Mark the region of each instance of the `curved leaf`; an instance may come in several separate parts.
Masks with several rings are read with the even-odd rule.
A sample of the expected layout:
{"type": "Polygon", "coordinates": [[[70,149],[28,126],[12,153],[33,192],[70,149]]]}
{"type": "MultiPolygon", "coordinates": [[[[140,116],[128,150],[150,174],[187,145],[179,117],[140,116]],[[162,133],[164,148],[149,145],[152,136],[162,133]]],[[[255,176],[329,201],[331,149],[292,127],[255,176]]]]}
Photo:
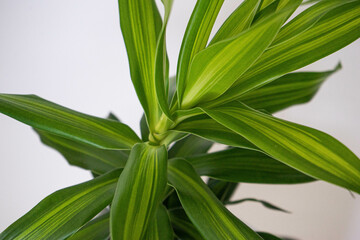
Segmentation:
{"type": "Polygon", "coordinates": [[[315,95],[324,81],[334,73],[341,69],[341,63],[334,70],[325,72],[298,72],[287,74],[260,88],[243,95],[238,99],[252,108],[264,110],[268,112],[273,113],[294,105],[306,103],[312,99],[315,95]]]}
{"type": "Polygon", "coordinates": [[[149,145],[148,142],[134,145],[126,165],[119,179],[111,209],[111,235],[114,240],[121,239],[130,239],[134,240],[144,238],[147,227],[154,216],[163,196],[167,182],[167,152],[165,146],[158,147],[149,145]]]}
{"type": "Polygon", "coordinates": [[[10,226],[0,234],[0,240],[15,239],[63,239],[75,232],[91,219],[111,202],[115,191],[116,183],[122,170],[116,170],[87,182],[74,186],[60,190],[50,195],[43,200],[25,215],[10,226]]]}
{"type": "Polygon", "coordinates": [[[187,28],[184,35],[183,40],[180,51],[178,62],[176,78],[178,103],[181,103],[185,87],[185,84],[190,64],[194,57],[199,51],[203,50],[206,46],[214,23],[222,5],[225,0],[208,1],[210,0],[198,0],[188,23],[187,28]]]}
{"type": "Polygon", "coordinates": [[[341,143],[332,137],[320,131],[297,124],[275,118],[271,116],[254,110],[243,105],[218,108],[210,110],[205,108],[206,113],[220,123],[236,132],[240,135],[246,138],[272,157],[301,171],[309,175],[345,188],[360,193],[360,159],[341,143]]]}
{"type": "Polygon", "coordinates": [[[153,240],[173,240],[174,238],[174,234],[170,221],[168,212],[166,208],[161,204],[160,205],[157,209],[156,215],[155,215],[153,220],[151,221],[150,222],[144,239],[153,240]]]}
{"type": "Polygon", "coordinates": [[[176,142],[170,149],[168,153],[169,157],[169,158],[184,157],[200,154],[205,153],[210,149],[213,144],[214,143],[193,135],[190,135],[176,142]]]}
{"type": "Polygon", "coordinates": [[[304,183],[314,181],[314,179],[280,162],[260,152],[244,149],[234,148],[218,152],[196,156],[186,158],[193,166],[199,175],[209,176],[213,178],[234,182],[258,183],[267,184],[291,184],[304,183]]]}
{"type": "Polygon", "coordinates": [[[210,178],[207,183],[208,186],[218,199],[223,203],[228,202],[234,193],[237,188],[239,184],[238,183],[222,181],[215,179],[210,178]]]}
{"type": "Polygon", "coordinates": [[[216,197],[196,173],[190,164],[184,160],[178,159],[169,161],[168,172],[168,177],[170,184],[174,186],[180,199],[182,205],[185,211],[188,216],[205,239],[217,239],[236,239],[240,240],[257,239],[262,239],[257,234],[228,211],[216,197]]]}
{"type": "Polygon", "coordinates": [[[0,94],[0,112],[26,124],[38,129],[67,138],[89,144],[99,148],[110,149],[130,149],[136,143],[141,141],[136,134],[126,125],[116,121],[99,118],[80,113],[50,102],[34,95],[22,95],[0,94]]]}
{"type": "Polygon", "coordinates": [[[177,236],[181,239],[188,240],[204,240],[204,239],[196,228],[187,216],[184,210],[182,209],[177,209],[175,210],[169,211],[170,219],[176,235],[177,236]]]}
{"type": "Polygon", "coordinates": [[[290,213],[290,212],[286,210],[276,206],[266,201],[256,199],[252,198],[244,198],[246,199],[242,199],[233,201],[229,201],[224,204],[231,205],[238,204],[246,202],[256,202],[261,204],[265,207],[272,210],[279,211],[286,213],[290,213]]]}
{"type": "Polygon", "coordinates": [[[162,22],[154,0],[118,0],[119,4],[120,22],[122,33],[125,43],[129,61],[131,78],[138,97],[145,112],[151,130],[153,130],[160,115],[160,109],[157,101],[154,74],[155,72],[155,57],[158,37],[161,30],[162,22]]]}

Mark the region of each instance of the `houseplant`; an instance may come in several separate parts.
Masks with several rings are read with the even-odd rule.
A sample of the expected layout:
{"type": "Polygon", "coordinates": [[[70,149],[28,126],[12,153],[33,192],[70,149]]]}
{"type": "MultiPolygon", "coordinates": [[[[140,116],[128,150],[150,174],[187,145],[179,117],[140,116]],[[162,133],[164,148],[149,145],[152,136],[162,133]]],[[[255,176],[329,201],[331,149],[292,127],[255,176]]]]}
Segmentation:
{"type": "MultiPolygon", "coordinates": [[[[134,239],[143,238],[156,239],[156,234],[161,239],[173,238],[172,228],[178,237],[183,238],[190,235],[192,239],[262,239],[224,208],[236,186],[236,182],[275,183],[283,184],[308,182],[321,179],[359,193],[359,159],[340,143],[329,136],[316,130],[274,118],[270,114],[294,104],[306,102],[312,97],[325,79],[338,69],[320,73],[288,73],[315,61],[347,45],[359,37],[359,1],[322,1],[313,6],[282,27],[292,12],[300,5],[302,1],[245,1],[227,20],[209,44],[209,32],[223,1],[199,1],[188,24],[180,54],[176,82],[167,76],[168,65],[165,46],[165,32],[172,1],[164,1],[166,15],[163,25],[153,1],[120,1],[120,21],[128,52],[132,79],[146,116],[142,121],[142,141],[125,125],[110,116],[110,120],[95,118],[69,110],[34,96],[0,95],[0,111],[34,127],[44,143],[60,151],[70,163],[92,171],[96,179],[52,194],[0,235],[0,239],[27,238],[69,239],[108,238],[110,224],[112,239],[134,239]],[[231,146],[231,148],[217,153],[206,154],[213,141],[231,146]],[[110,203],[111,210],[82,227],[110,203]],[[200,179],[199,175],[212,177],[206,186],[200,179]],[[172,90],[176,84],[176,92],[173,96],[172,90]]],[[[269,235],[261,233],[261,238],[270,239],[269,235]]]]}

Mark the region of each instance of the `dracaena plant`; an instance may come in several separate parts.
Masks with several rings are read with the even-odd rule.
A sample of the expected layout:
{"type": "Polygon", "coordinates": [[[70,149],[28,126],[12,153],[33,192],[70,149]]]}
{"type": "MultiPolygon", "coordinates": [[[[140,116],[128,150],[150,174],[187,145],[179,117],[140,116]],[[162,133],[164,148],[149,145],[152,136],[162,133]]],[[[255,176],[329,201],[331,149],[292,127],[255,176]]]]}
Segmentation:
{"type": "Polygon", "coordinates": [[[141,138],[131,129],[111,114],[105,119],[79,113],[33,95],[0,94],[0,112],[33,127],[43,143],[59,151],[69,163],[91,171],[94,176],[93,180],[55,192],[47,197],[26,214],[0,234],[0,239],[109,239],[119,240],[154,239],[279,239],[274,236],[249,227],[225,208],[227,204],[254,201],[276,210],[283,210],[267,202],[254,199],[246,199],[230,202],[238,183],[298,184],[318,180],[326,181],[360,194],[360,160],[348,148],[332,137],[320,131],[274,117],[273,113],[293,105],[308,102],[326,79],[339,69],[340,65],[326,72],[293,72],[346,46],[360,37],[360,0],[336,0],[318,1],[307,6],[304,11],[288,20],[302,3],[302,0],[245,0],[232,13],[211,39],[210,33],[224,0],[198,0],[186,28],[179,55],[175,77],[169,77],[169,62],[166,50],[166,29],[172,6],[172,0],[163,0],[164,13],[162,18],[154,0],[119,0],[120,24],[128,55],[132,82],[144,111],[141,121],[141,138]],[[214,142],[229,146],[220,152],[207,153],[214,142]],[[210,177],[206,183],[202,180],[202,176],[210,177]]]}

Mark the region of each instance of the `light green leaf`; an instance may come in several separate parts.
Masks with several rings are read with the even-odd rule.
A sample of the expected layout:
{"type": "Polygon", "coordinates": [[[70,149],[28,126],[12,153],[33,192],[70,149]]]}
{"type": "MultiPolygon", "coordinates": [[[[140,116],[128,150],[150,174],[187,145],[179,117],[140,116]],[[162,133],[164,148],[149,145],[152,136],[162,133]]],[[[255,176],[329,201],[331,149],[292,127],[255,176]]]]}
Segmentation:
{"type": "Polygon", "coordinates": [[[334,73],[341,69],[341,63],[334,70],[323,72],[298,72],[287,74],[260,88],[243,95],[238,99],[252,108],[265,110],[266,111],[272,113],[282,110],[293,105],[306,103],[314,97],[324,81],[334,73]]]}
{"type": "Polygon", "coordinates": [[[211,41],[210,45],[222,40],[224,40],[237,35],[248,28],[249,28],[258,9],[260,4],[261,0],[245,0],[227,19],[217,32],[211,41]]]}
{"type": "Polygon", "coordinates": [[[112,150],[100,149],[87,144],[75,141],[52,134],[47,133],[47,132],[35,129],[36,133],[40,136],[41,141],[46,145],[60,152],[71,165],[77,166],[91,171],[97,174],[102,174],[117,168],[123,168],[125,164],[128,157],[128,153],[124,151],[118,150],[112,150]]]}
{"type": "Polygon", "coordinates": [[[60,190],[50,195],[43,200],[25,215],[10,226],[0,234],[0,240],[17,239],[21,240],[30,239],[63,239],[69,236],[75,232],[91,219],[111,202],[115,191],[116,183],[122,170],[116,170],[92,180],[81,184],[60,190]]]}
{"type": "Polygon", "coordinates": [[[209,141],[206,140],[193,135],[190,135],[178,141],[173,145],[169,151],[169,158],[184,157],[200,154],[205,153],[210,149],[213,144],[213,142],[209,141]]]}
{"type": "Polygon", "coordinates": [[[110,236],[109,225],[110,224],[109,219],[110,214],[108,210],[107,213],[103,214],[102,215],[95,218],[91,221],[85,225],[78,231],[66,240],[105,240],[109,239],[110,236]]]}
{"type": "Polygon", "coordinates": [[[129,60],[131,77],[138,97],[144,110],[151,130],[154,129],[161,112],[157,101],[154,75],[155,77],[155,57],[158,38],[161,30],[162,22],[154,0],[118,0],[119,4],[120,22],[122,33],[125,43],[129,60]]]}
{"type": "Polygon", "coordinates": [[[360,161],[358,157],[337,140],[322,132],[311,128],[279,119],[252,109],[240,104],[233,106],[219,108],[210,110],[205,108],[206,113],[220,123],[242,136],[246,138],[262,150],[274,158],[313,177],[323,180],[359,193],[360,193],[360,161]]]}
{"type": "Polygon", "coordinates": [[[174,159],[169,162],[168,171],[168,177],[170,184],[174,186],[180,199],[182,205],[187,215],[205,239],[213,239],[217,240],[222,239],[235,239],[239,240],[258,239],[262,239],[257,234],[228,211],[196,173],[192,166],[184,160],[178,159],[174,159]]]}
{"type": "Polygon", "coordinates": [[[185,87],[184,93],[181,104],[181,109],[188,109],[198,104],[212,100],[218,97],[226,91],[258,58],[270,44],[283,24],[284,18],[288,12],[287,11],[272,16],[265,21],[255,25],[237,36],[220,42],[211,46],[197,54],[191,64],[185,87]]]}
{"type": "Polygon", "coordinates": [[[197,53],[205,48],[208,42],[209,37],[214,23],[222,5],[224,0],[211,1],[207,0],[198,0],[192,14],[185,32],[179,56],[176,77],[178,102],[181,103],[185,87],[185,84],[190,64],[194,57],[197,53]]]}
{"type": "Polygon", "coordinates": [[[244,149],[233,148],[233,149],[224,150],[219,152],[190,157],[186,158],[193,166],[199,175],[208,176],[226,181],[237,182],[257,183],[268,184],[291,184],[304,183],[314,181],[314,179],[260,152],[244,149]]]}
{"type": "Polygon", "coordinates": [[[171,120],[171,115],[168,102],[169,86],[169,63],[167,55],[166,46],[166,29],[171,10],[173,2],[173,0],[163,0],[165,11],[164,22],[160,34],[157,45],[155,61],[155,85],[158,102],[162,110],[167,117],[171,120]]]}
{"type": "Polygon", "coordinates": [[[309,29],[282,43],[269,48],[246,73],[241,76],[231,88],[222,96],[211,103],[207,104],[207,106],[219,105],[233,100],[238,98],[245,93],[253,89],[269,83],[274,80],[287,73],[303,67],[320,59],[346,46],[360,37],[360,1],[355,1],[333,9],[326,14],[309,29]]]}
{"type": "Polygon", "coordinates": [[[224,204],[231,205],[238,204],[246,202],[256,202],[261,204],[265,207],[272,210],[280,211],[286,213],[290,213],[290,212],[286,210],[276,206],[275,205],[270,203],[266,201],[256,199],[252,198],[244,198],[246,199],[242,199],[233,201],[229,201],[224,204]]]}
{"type": "Polygon", "coordinates": [[[170,221],[168,212],[166,208],[161,204],[160,205],[157,209],[156,215],[154,217],[150,222],[144,239],[153,240],[173,240],[174,238],[174,234],[170,221]]]}
{"type": "Polygon", "coordinates": [[[0,94],[0,112],[18,120],[35,128],[54,134],[77,141],[89,144],[96,147],[107,149],[130,149],[136,143],[141,141],[133,131],[126,125],[116,121],[99,118],[80,113],[50,102],[34,95],[22,95],[0,94]]]}
{"type": "Polygon", "coordinates": [[[169,210],[170,220],[171,218],[171,223],[174,229],[176,236],[180,238],[182,240],[204,240],[204,239],[194,225],[187,216],[184,210],[182,209],[175,209],[170,211],[169,210]]]}
{"type": "Polygon", "coordinates": [[[147,143],[141,143],[134,146],[131,152],[125,168],[119,179],[111,209],[111,235],[113,240],[122,239],[130,239],[135,240],[143,238],[146,231],[147,227],[154,216],[163,196],[167,182],[167,151],[165,147],[152,146],[147,143]]]}
{"type": "Polygon", "coordinates": [[[209,117],[203,115],[194,117],[193,117],[183,121],[174,128],[173,131],[183,132],[190,133],[205,139],[227,145],[241,148],[252,149],[258,150],[258,148],[247,140],[231,130],[223,126],[209,117]]]}

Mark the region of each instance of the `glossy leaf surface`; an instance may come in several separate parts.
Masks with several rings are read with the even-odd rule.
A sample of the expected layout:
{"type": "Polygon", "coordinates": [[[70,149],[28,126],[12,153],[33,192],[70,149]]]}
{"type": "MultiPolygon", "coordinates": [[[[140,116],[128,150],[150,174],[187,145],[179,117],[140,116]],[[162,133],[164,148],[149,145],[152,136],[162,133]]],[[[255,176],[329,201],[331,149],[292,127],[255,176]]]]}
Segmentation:
{"type": "Polygon", "coordinates": [[[119,179],[111,209],[111,235],[113,239],[142,239],[145,235],[149,223],[155,215],[157,209],[162,199],[167,182],[167,152],[165,146],[152,146],[146,143],[136,144],[131,151],[128,161],[119,179]]]}
{"type": "Polygon", "coordinates": [[[122,170],[117,170],[90,181],[74,186],[60,190],[50,195],[43,200],[25,215],[10,226],[6,230],[0,234],[0,239],[59,239],[63,239],[75,232],[90,220],[110,203],[114,195],[117,180],[122,170]]]}
{"type": "Polygon", "coordinates": [[[184,160],[176,159],[169,162],[168,171],[168,178],[171,185],[173,185],[177,192],[185,212],[205,239],[217,239],[237,239],[241,240],[254,239],[261,239],[257,234],[228,211],[216,197],[196,173],[190,164],[184,160]]]}
{"type": "Polygon", "coordinates": [[[22,95],[0,94],[0,112],[38,129],[67,138],[86,143],[100,148],[109,149],[130,149],[136,143],[141,141],[136,134],[126,125],[116,121],[99,118],[80,113],[50,102],[34,95],[22,95]]]}

